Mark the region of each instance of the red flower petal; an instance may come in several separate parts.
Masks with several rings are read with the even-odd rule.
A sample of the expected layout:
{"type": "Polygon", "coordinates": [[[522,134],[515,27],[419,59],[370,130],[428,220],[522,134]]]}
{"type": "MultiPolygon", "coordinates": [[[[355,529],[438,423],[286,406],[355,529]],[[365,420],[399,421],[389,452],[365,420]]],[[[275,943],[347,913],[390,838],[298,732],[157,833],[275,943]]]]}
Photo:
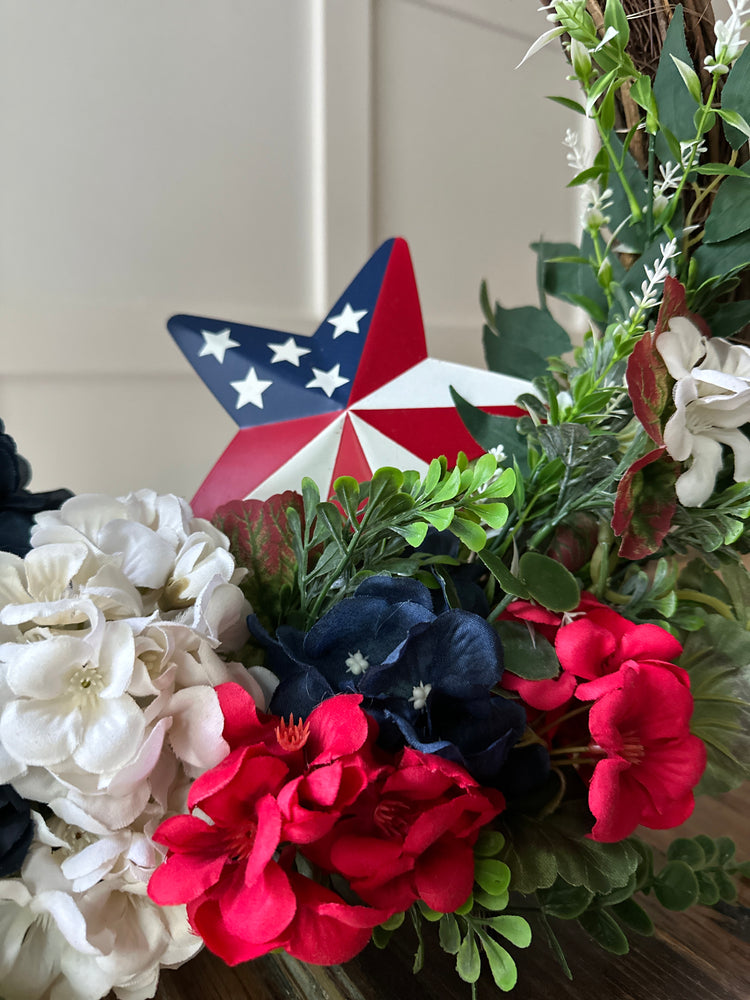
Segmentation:
{"type": "Polygon", "coordinates": [[[415,870],[415,884],[418,895],[431,908],[440,912],[452,912],[466,901],[472,890],[474,879],[474,857],[472,849],[464,842],[447,834],[419,857],[415,870]]]}
{"type": "Polygon", "coordinates": [[[336,893],[296,873],[290,873],[290,879],[297,898],[297,912],[284,943],[285,950],[294,957],[304,962],[323,965],[338,964],[348,961],[361,951],[370,940],[372,928],[392,916],[392,911],[345,904],[336,893]]]}
{"type": "Polygon", "coordinates": [[[369,729],[368,719],[360,707],[362,695],[337,695],[324,701],[311,712],[307,720],[310,726],[310,733],[306,747],[310,766],[328,763],[336,758],[357,752],[367,740],[369,729]]]}
{"type": "Polygon", "coordinates": [[[577,686],[577,678],[569,671],[562,670],[557,678],[538,680],[527,680],[510,673],[506,669],[501,680],[501,687],[517,692],[525,704],[541,711],[549,711],[560,707],[568,702],[573,696],[577,686]]]}
{"type": "Polygon", "coordinates": [[[175,905],[196,899],[215,884],[220,878],[227,859],[223,854],[211,853],[192,853],[172,854],[153,872],[148,885],[148,893],[151,899],[160,905],[175,905]]]}
{"type": "Polygon", "coordinates": [[[296,909],[296,898],[286,874],[277,863],[272,861],[259,873],[257,878],[250,885],[244,875],[243,866],[238,865],[231,880],[224,880],[218,897],[221,912],[225,925],[234,936],[256,943],[266,942],[279,937],[285,930],[294,916],[296,909]]]}

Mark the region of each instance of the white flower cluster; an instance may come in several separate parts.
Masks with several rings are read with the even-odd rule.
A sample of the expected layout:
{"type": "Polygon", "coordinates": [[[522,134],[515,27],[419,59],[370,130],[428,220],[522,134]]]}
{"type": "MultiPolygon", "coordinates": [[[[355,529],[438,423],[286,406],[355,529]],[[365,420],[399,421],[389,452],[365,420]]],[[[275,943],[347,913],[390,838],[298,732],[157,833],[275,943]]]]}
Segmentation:
{"type": "Polygon", "coordinates": [[[706,56],[704,62],[706,67],[711,74],[718,76],[726,74],[737,59],[746,43],[741,37],[741,32],[750,21],[750,0],[728,0],[730,15],[726,21],[716,20],[714,27],[716,42],[714,54],[706,56]]]}
{"type": "Polygon", "coordinates": [[[25,798],[47,806],[49,820],[35,814],[36,836],[19,877],[0,879],[0,990],[5,1000],[96,1000],[113,989],[118,997],[135,1000],[154,996],[160,967],[181,965],[199,949],[201,940],[191,934],[183,907],[159,908],[146,895],[147,882],[163,853],[150,836],[166,815],[184,811],[187,790],[194,777],[218,763],[228,752],[215,686],[230,679],[242,683],[263,707],[266,700],[257,681],[238,664],[227,664],[217,653],[242,646],[248,608],[237,583],[242,574],[230,554],[226,537],[177,498],[144,490],[121,499],[92,495],[73,497],[58,511],[39,513],[26,559],[0,552],[0,784],[9,783],[25,798]]]}
{"type": "Polygon", "coordinates": [[[678,478],[676,486],[678,499],[684,506],[700,506],[709,499],[713,491],[716,477],[722,466],[722,445],[730,446],[734,455],[734,478],[737,482],[750,480],[750,442],[740,428],[750,420],[750,349],[718,338],[708,339],[685,317],[675,317],[656,340],[656,346],[675,382],[673,393],[675,411],[664,428],[664,440],[668,453],[679,462],[691,460],[690,467],[678,478]]]}
{"type": "MultiPolygon", "coordinates": [[[[585,230],[597,232],[609,224],[610,218],[606,213],[612,204],[613,190],[609,188],[600,191],[599,184],[589,181],[580,186],[579,201],[581,210],[580,225],[585,230]]],[[[582,137],[574,130],[568,128],[562,144],[568,149],[566,156],[568,165],[578,173],[591,167],[593,163],[593,151],[589,148],[584,150],[582,137]]]]}
{"type": "Polygon", "coordinates": [[[661,302],[661,289],[666,278],[670,273],[669,262],[679,255],[676,238],[659,247],[661,256],[654,263],[653,267],[645,266],[644,270],[646,278],[641,285],[640,293],[630,292],[634,304],[630,310],[629,316],[631,320],[642,313],[655,307],[661,302]]]}

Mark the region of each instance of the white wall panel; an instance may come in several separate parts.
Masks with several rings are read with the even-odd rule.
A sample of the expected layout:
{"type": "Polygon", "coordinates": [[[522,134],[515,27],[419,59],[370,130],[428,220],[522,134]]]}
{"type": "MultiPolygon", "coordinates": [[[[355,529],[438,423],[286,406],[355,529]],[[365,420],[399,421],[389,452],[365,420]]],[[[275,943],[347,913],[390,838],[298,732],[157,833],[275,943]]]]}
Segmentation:
{"type": "Polygon", "coordinates": [[[545,99],[545,95],[566,90],[564,59],[555,45],[543,51],[530,63],[516,69],[531,41],[547,24],[531,3],[521,7],[512,0],[441,3],[418,0],[377,0],[375,28],[375,131],[376,141],[375,224],[378,237],[397,230],[409,235],[434,354],[481,362],[481,318],[477,303],[480,278],[489,279],[491,292],[507,305],[536,304],[535,257],[527,245],[543,234],[549,239],[567,239],[572,227],[572,200],[563,193],[570,176],[560,142],[572,115],[545,99]],[[508,12],[512,36],[502,28],[508,12]]]}
{"type": "Polygon", "coordinates": [[[482,275],[509,304],[534,300],[533,257],[521,249],[541,232],[563,238],[569,233],[572,201],[560,193],[568,176],[558,140],[565,125],[542,95],[560,90],[564,67],[560,53],[551,49],[521,71],[512,70],[545,21],[521,0],[68,0],[0,0],[0,413],[35,469],[34,487],[118,492],[144,485],[191,495],[232,436],[234,425],[195,377],[165,331],[164,320],[173,312],[187,312],[311,333],[331,301],[383,238],[401,233],[411,243],[433,355],[481,361],[477,286],[482,275]]]}

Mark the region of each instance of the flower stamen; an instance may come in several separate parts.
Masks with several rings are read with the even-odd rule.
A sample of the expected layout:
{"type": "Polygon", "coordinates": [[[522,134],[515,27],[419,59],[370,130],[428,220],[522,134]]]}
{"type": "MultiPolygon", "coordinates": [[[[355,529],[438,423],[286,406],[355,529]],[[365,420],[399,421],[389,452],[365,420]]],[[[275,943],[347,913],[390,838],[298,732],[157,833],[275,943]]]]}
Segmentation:
{"type": "Polygon", "coordinates": [[[290,713],[288,723],[282,718],[275,729],[275,734],[278,742],[282,749],[289,751],[294,751],[302,749],[306,743],[308,739],[310,731],[310,726],[308,722],[304,722],[301,716],[297,723],[294,723],[292,713],[290,713]]]}

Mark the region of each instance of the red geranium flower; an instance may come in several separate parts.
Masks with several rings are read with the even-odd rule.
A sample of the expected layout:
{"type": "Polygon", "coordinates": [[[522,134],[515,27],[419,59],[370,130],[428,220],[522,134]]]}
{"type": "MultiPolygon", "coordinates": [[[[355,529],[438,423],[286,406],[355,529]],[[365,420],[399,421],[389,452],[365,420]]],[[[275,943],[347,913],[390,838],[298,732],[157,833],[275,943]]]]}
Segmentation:
{"type": "Polygon", "coordinates": [[[653,829],[673,828],[685,821],[694,808],[693,789],[702,775],[706,762],[705,744],[688,730],[694,703],[683,671],[669,664],[637,663],[629,660],[616,672],[578,686],[576,696],[585,700],[596,699],[589,713],[589,726],[594,749],[608,755],[595,765],[589,788],[589,806],[596,819],[591,835],[593,839],[606,842],[618,841],[630,835],[639,823],[653,829]]]}
{"type": "Polygon", "coordinates": [[[419,898],[436,911],[451,912],[467,900],[473,886],[474,860],[472,848],[480,830],[504,809],[504,798],[497,790],[480,787],[463,768],[436,755],[427,755],[406,747],[395,765],[385,770],[372,782],[332,831],[307,854],[322,867],[343,874],[359,897],[373,906],[389,908],[393,913],[405,910],[419,898]]]}
{"type": "Polygon", "coordinates": [[[251,698],[236,685],[224,685],[218,689],[226,720],[224,737],[233,749],[220,765],[200,777],[192,786],[187,803],[191,809],[198,808],[212,820],[210,824],[193,815],[176,816],[161,824],[153,838],[169,848],[167,860],[153,875],[148,887],[151,898],[163,905],[186,903],[191,924],[213,950],[230,964],[248,960],[280,946],[297,956],[317,954],[319,962],[336,963],[352,958],[368,941],[371,928],[395,912],[347,905],[341,898],[291,871],[294,848],[284,863],[277,856],[283,843],[303,843],[328,833],[342,812],[379,771],[366,744],[374,740],[372,724],[359,706],[359,695],[340,695],[319,705],[304,724],[285,724],[281,719],[259,715],[251,698]],[[307,941],[303,928],[320,920],[321,936],[316,944],[307,941]]]}
{"type": "MultiPolygon", "coordinates": [[[[676,638],[655,624],[634,624],[598,601],[590,594],[584,593],[571,621],[524,601],[511,602],[503,616],[529,623],[554,645],[562,669],[556,678],[536,681],[526,680],[504,671],[502,686],[519,694],[525,703],[535,709],[549,711],[567,704],[575,694],[580,679],[590,680],[618,670],[627,661],[667,664],[681,654],[683,648],[676,638]]],[[[685,680],[687,675],[677,667],[669,665],[670,669],[685,680]]]]}

